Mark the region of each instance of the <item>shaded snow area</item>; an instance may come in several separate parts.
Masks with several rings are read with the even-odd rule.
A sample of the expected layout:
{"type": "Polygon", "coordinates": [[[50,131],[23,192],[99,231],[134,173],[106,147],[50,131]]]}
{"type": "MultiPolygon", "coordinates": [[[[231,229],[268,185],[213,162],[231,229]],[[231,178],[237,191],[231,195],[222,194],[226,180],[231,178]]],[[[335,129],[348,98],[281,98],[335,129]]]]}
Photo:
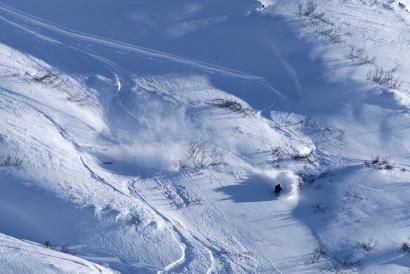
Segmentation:
{"type": "Polygon", "coordinates": [[[85,0],[0,0],[0,273],[386,273],[409,273],[410,264],[410,77],[410,1],[378,0],[285,1],[281,0],[139,1],[85,0]]]}

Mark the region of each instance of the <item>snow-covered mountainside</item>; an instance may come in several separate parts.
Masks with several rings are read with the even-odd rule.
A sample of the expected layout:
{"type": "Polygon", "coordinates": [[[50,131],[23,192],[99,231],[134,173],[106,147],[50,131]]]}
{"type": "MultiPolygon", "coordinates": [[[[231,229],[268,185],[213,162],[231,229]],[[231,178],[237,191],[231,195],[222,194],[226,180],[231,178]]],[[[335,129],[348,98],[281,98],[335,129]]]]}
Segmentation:
{"type": "Polygon", "coordinates": [[[287,1],[281,0],[182,0],[178,1],[126,0],[0,0],[0,273],[316,273],[321,272],[408,273],[410,265],[410,142],[408,138],[410,126],[410,1],[378,0],[287,1]],[[278,183],[282,188],[279,194],[273,192],[278,183]]]}

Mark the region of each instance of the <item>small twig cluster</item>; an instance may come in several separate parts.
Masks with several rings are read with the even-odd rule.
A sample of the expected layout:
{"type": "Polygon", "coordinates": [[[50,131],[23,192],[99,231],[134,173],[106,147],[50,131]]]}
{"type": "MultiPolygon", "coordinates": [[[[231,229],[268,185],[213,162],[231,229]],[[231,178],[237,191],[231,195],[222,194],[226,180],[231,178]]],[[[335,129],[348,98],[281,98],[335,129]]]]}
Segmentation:
{"type": "Polygon", "coordinates": [[[410,241],[406,241],[408,242],[403,242],[400,247],[400,252],[404,254],[410,254],[410,241]]]}
{"type": "Polygon", "coordinates": [[[374,250],[376,249],[377,245],[378,244],[376,240],[372,239],[368,240],[370,241],[364,242],[357,242],[357,244],[356,248],[362,251],[363,254],[374,250]]]}
{"type": "Polygon", "coordinates": [[[43,246],[49,249],[56,250],[54,251],[58,251],[68,254],[72,254],[70,250],[69,251],[69,247],[68,245],[64,245],[59,248],[55,246],[53,246],[49,240],[47,240],[43,242],[43,246]]]}
{"type": "Polygon", "coordinates": [[[315,162],[314,151],[312,150],[307,153],[303,153],[295,155],[292,156],[292,159],[296,161],[302,162],[306,162],[310,164],[314,164],[315,162]]]}
{"type": "Polygon", "coordinates": [[[331,263],[332,261],[332,266],[327,270],[331,271],[336,272],[338,273],[346,271],[356,266],[360,263],[360,260],[359,259],[355,259],[354,260],[353,255],[348,255],[341,258],[332,258],[331,263]]]}
{"type": "Polygon", "coordinates": [[[398,89],[400,88],[402,83],[401,83],[400,79],[396,77],[396,73],[398,72],[398,66],[394,66],[393,68],[387,70],[380,67],[378,67],[374,70],[370,71],[367,76],[368,81],[372,82],[376,84],[384,87],[390,89],[398,89]]]}
{"type": "Polygon", "coordinates": [[[188,153],[189,157],[192,162],[194,171],[195,170],[199,170],[214,167],[221,165],[222,165],[223,161],[223,156],[221,155],[217,155],[217,157],[213,157],[209,151],[207,147],[206,142],[202,140],[194,140],[189,143],[188,148],[188,153]]]}
{"type": "Polygon", "coordinates": [[[339,44],[343,42],[342,38],[338,32],[332,28],[326,27],[324,27],[326,26],[322,24],[320,25],[316,25],[315,32],[315,33],[324,38],[328,40],[330,43],[335,44],[339,44]]]}
{"type": "MultiPolygon", "coordinates": [[[[338,44],[342,43],[347,45],[350,49],[349,53],[345,57],[359,66],[364,65],[373,65],[375,68],[369,71],[367,75],[367,81],[383,87],[389,89],[397,90],[401,88],[402,82],[396,75],[399,68],[397,65],[389,69],[386,69],[376,64],[376,58],[366,54],[364,48],[358,48],[345,42],[339,30],[335,26],[334,22],[325,15],[324,12],[319,12],[318,6],[316,2],[311,1],[306,4],[299,4],[298,7],[297,16],[302,19],[304,18],[308,25],[313,28],[313,32],[318,36],[324,38],[332,44],[338,44]]],[[[346,33],[343,35],[351,35],[351,33],[346,33]]]]}
{"type": "Polygon", "coordinates": [[[22,167],[23,161],[19,158],[16,156],[12,156],[8,155],[6,159],[0,162],[0,167],[7,167],[13,169],[21,169],[22,167]]]}
{"type": "MultiPolygon", "coordinates": [[[[294,163],[296,162],[302,164],[308,164],[314,166],[317,164],[317,159],[316,159],[314,150],[310,150],[309,152],[291,151],[286,151],[280,150],[282,149],[278,147],[271,149],[270,153],[272,158],[266,161],[267,164],[273,167],[278,168],[285,168],[287,163],[294,163]]],[[[301,189],[304,184],[306,175],[305,177],[302,173],[300,176],[300,181],[298,184],[301,189]]]]}
{"type": "Polygon", "coordinates": [[[309,20],[308,24],[313,26],[316,25],[320,24],[332,26],[334,25],[334,23],[326,17],[324,12],[320,12],[318,8],[318,6],[316,2],[311,1],[306,4],[299,4],[298,6],[298,10],[297,15],[301,18],[306,18],[309,20]]]}
{"type": "Polygon", "coordinates": [[[35,82],[45,84],[50,84],[54,82],[54,81],[58,79],[57,75],[48,69],[43,67],[43,69],[46,71],[33,75],[27,72],[25,74],[29,76],[35,82]]]}
{"type": "Polygon", "coordinates": [[[313,212],[318,213],[325,213],[327,211],[328,207],[325,207],[320,204],[320,203],[316,203],[312,205],[312,208],[313,212]]]}
{"type": "Polygon", "coordinates": [[[318,7],[317,3],[311,1],[306,4],[299,4],[298,7],[298,16],[303,17],[316,18],[320,18],[324,16],[324,15],[323,11],[322,13],[318,12],[318,7]]]}
{"type": "Polygon", "coordinates": [[[362,194],[354,190],[347,188],[345,192],[344,198],[348,200],[361,201],[365,200],[365,199],[362,194]]]}
{"type": "Polygon", "coordinates": [[[307,18],[307,24],[315,27],[315,33],[320,36],[326,38],[330,42],[336,44],[343,42],[340,35],[337,31],[336,32],[332,26],[335,24],[325,16],[324,12],[319,12],[317,3],[313,2],[309,2],[306,4],[298,4],[298,10],[297,15],[301,18],[307,18]]]}
{"type": "Polygon", "coordinates": [[[365,161],[365,165],[372,168],[384,170],[390,171],[394,169],[395,167],[393,164],[384,159],[382,159],[377,156],[378,157],[376,157],[369,161],[365,161]]]}
{"type": "Polygon", "coordinates": [[[214,105],[218,107],[223,109],[227,109],[233,112],[238,113],[246,113],[247,111],[247,109],[243,107],[244,106],[240,103],[232,99],[228,98],[219,98],[215,100],[214,105]]]}
{"type": "Polygon", "coordinates": [[[360,66],[361,65],[370,65],[375,64],[376,59],[377,58],[373,57],[372,58],[365,54],[365,52],[363,48],[357,48],[351,45],[349,53],[346,56],[348,59],[360,66]]]}
{"type": "Polygon", "coordinates": [[[327,252],[326,251],[322,246],[319,246],[315,248],[312,255],[313,259],[312,257],[312,263],[316,263],[320,261],[322,258],[323,257],[325,256],[327,252]]]}

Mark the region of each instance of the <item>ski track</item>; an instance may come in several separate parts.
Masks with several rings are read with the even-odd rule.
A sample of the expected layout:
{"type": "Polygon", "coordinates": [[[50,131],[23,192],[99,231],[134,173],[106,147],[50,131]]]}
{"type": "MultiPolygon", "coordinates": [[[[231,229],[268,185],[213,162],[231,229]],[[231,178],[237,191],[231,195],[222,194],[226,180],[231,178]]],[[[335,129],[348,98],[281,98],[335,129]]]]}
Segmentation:
{"type": "MultiPolygon", "coordinates": [[[[41,115],[47,120],[54,126],[61,136],[63,138],[68,142],[76,149],[79,151],[83,150],[81,148],[65,130],[48,115],[46,113],[25,100],[26,98],[22,95],[6,89],[4,88],[0,88],[1,91],[6,92],[13,95],[14,96],[8,96],[4,94],[1,94],[0,96],[4,96],[24,104],[25,105],[41,115]],[[21,97],[25,99],[17,99],[15,96],[21,97]]],[[[67,159],[64,155],[51,151],[46,147],[42,145],[44,149],[45,149],[62,158],[66,158],[67,159]]]]}
{"type": "MultiPolygon", "coordinates": [[[[26,254],[35,254],[35,256],[38,256],[46,258],[53,258],[58,260],[61,265],[61,262],[67,262],[72,263],[79,266],[84,267],[90,271],[97,271],[98,273],[102,273],[104,272],[102,268],[101,268],[96,264],[83,259],[73,257],[73,259],[67,258],[69,256],[58,256],[58,253],[55,251],[52,252],[56,254],[53,254],[40,251],[35,251],[34,248],[38,248],[36,244],[34,244],[34,246],[29,249],[29,248],[18,247],[5,244],[0,244],[1,249],[2,248],[14,250],[26,254]]],[[[26,245],[32,245],[33,243],[29,241],[21,241],[26,245]]]]}
{"type": "MultiPolygon", "coordinates": [[[[51,31],[56,34],[79,41],[83,43],[91,43],[113,49],[122,50],[150,57],[161,59],[172,62],[191,66],[202,70],[220,73],[242,79],[259,81],[267,87],[283,98],[287,100],[280,92],[269,85],[263,77],[257,76],[234,70],[182,57],[176,56],[166,53],[120,42],[100,38],[64,29],[58,26],[47,23],[39,19],[23,13],[3,6],[0,10],[12,15],[15,19],[17,18],[24,21],[25,23],[30,22],[32,26],[26,27],[20,24],[2,17],[0,19],[31,34],[48,41],[62,44],[66,47],[77,51],[100,62],[110,70],[115,80],[118,93],[124,88],[124,82],[127,87],[132,85],[133,81],[126,71],[118,65],[103,57],[89,52],[89,50],[81,49],[77,46],[73,46],[39,33],[30,29],[33,26],[41,27],[51,31]]],[[[211,273],[215,266],[215,261],[214,252],[220,252],[218,248],[209,246],[192,234],[185,235],[186,229],[180,228],[167,217],[162,214],[150,204],[141,195],[137,195],[139,199],[143,200],[159,216],[169,224],[181,240],[180,247],[184,255],[164,268],[166,272],[182,270],[189,266],[195,259],[194,250],[196,249],[195,245],[199,245],[201,249],[206,250],[209,257],[209,267],[206,273],[211,273]]],[[[101,177],[87,165],[80,155],[80,159],[83,165],[90,173],[91,177],[104,184],[110,187],[115,191],[128,197],[128,195],[110,184],[105,179],[101,177]]],[[[41,113],[51,121],[65,139],[74,145],[77,150],[81,151],[81,147],[73,141],[61,127],[45,113],[41,113]]],[[[136,120],[138,119],[124,106],[120,97],[119,103],[123,110],[131,117],[136,120]]],[[[296,85],[299,86],[296,76],[292,74],[296,85]]],[[[224,259],[219,260],[222,265],[227,264],[224,259]]],[[[280,273],[272,263],[273,268],[278,273],[280,273]]],[[[241,253],[236,252],[238,256],[241,253]]]]}
{"type": "Polygon", "coordinates": [[[91,177],[101,183],[109,187],[116,192],[125,196],[126,197],[130,198],[130,196],[124,192],[120,190],[108,182],[103,178],[97,174],[94,170],[88,166],[80,155],[80,159],[82,163],[85,168],[90,174],[91,177]]]}
{"type": "MultiPolygon", "coordinates": [[[[253,79],[261,80],[262,78],[231,70],[171,55],[143,48],[100,39],[66,31],[54,26],[47,25],[35,20],[30,19],[26,16],[21,18],[52,30],[60,34],[85,42],[92,42],[96,44],[106,46],[113,49],[128,50],[151,57],[155,57],[169,61],[188,65],[207,70],[226,74],[245,79],[253,79]]],[[[180,258],[175,261],[168,264],[162,271],[157,272],[171,272],[178,268],[181,270],[195,260],[194,250],[197,249],[196,245],[201,245],[201,248],[206,250],[208,254],[210,263],[207,273],[211,273],[214,264],[213,252],[204,246],[197,240],[189,240],[188,237],[192,238],[192,236],[186,236],[172,221],[149,204],[146,199],[134,192],[134,196],[141,200],[172,228],[171,234],[175,241],[179,243],[182,254],[180,258]],[[178,240],[174,233],[178,235],[178,240]]],[[[123,87],[123,82],[132,83],[132,79],[128,75],[125,70],[102,56],[98,56],[74,46],[63,44],[67,47],[80,52],[100,62],[110,69],[116,80],[117,90],[119,93],[123,87]],[[117,75],[122,75],[123,80],[117,75]]],[[[63,138],[73,145],[80,155],[83,153],[81,146],[77,144],[65,130],[47,114],[25,101],[22,101],[34,110],[38,112],[51,122],[63,138]]],[[[99,175],[88,166],[81,155],[80,160],[89,173],[91,177],[109,187],[115,191],[127,197],[131,196],[116,188],[99,175]]],[[[36,36],[49,42],[56,42],[61,43],[56,40],[40,34],[12,21],[8,20],[1,16],[0,19],[31,34],[36,36]]],[[[124,106],[120,99],[120,104],[129,116],[136,120],[138,119],[124,106]]],[[[12,91],[6,91],[18,96],[23,96],[12,91]]],[[[0,10],[7,11],[7,10],[0,6],[0,10]]]]}
{"type": "MultiPolygon", "coordinates": [[[[84,152],[80,145],[76,143],[70,135],[54,120],[50,116],[33,105],[27,102],[27,98],[22,95],[6,89],[2,88],[2,91],[7,92],[13,95],[8,97],[12,99],[20,101],[30,108],[37,112],[44,117],[54,126],[64,140],[65,140],[69,143],[79,152],[80,156],[79,158],[81,162],[85,169],[89,172],[91,177],[101,183],[109,187],[114,191],[128,198],[135,197],[136,195],[132,196],[120,190],[116,187],[109,183],[107,180],[100,176],[88,165],[86,163],[81,155],[85,153],[84,152]],[[23,99],[18,99],[14,96],[21,97],[23,99]]],[[[163,220],[170,225],[174,232],[170,232],[176,242],[180,243],[180,248],[182,252],[182,256],[177,260],[171,263],[165,267],[163,271],[157,271],[160,272],[168,272],[175,268],[182,266],[184,263],[188,263],[187,260],[187,247],[189,251],[194,249],[194,245],[190,243],[188,239],[184,237],[182,233],[178,229],[171,221],[154,209],[154,212],[163,220]],[[182,240],[182,242],[174,236],[175,232],[182,240]]],[[[138,199],[144,201],[146,205],[153,209],[150,204],[148,204],[146,200],[139,195],[138,194],[138,199]]],[[[123,265],[132,265],[132,264],[125,262],[120,258],[117,259],[121,260],[123,265]]],[[[191,255],[190,259],[194,261],[194,255],[191,255]]],[[[65,157],[64,155],[58,154],[59,157],[65,157]]],[[[212,264],[213,266],[213,258],[211,258],[212,264]]],[[[46,149],[51,152],[48,148],[44,147],[46,149]]],[[[160,267],[154,266],[158,269],[160,267]]],[[[3,93],[2,96],[6,96],[3,93]]]]}
{"type": "MultiPolygon", "coordinates": [[[[3,6],[0,5],[0,11],[13,15],[15,19],[19,18],[23,23],[17,23],[0,16],[0,20],[2,20],[29,33],[49,42],[57,43],[76,50],[100,60],[104,63],[113,68],[118,72],[124,72],[128,76],[126,72],[113,63],[105,58],[78,48],[50,37],[44,34],[39,33],[30,29],[34,26],[41,27],[50,31],[55,34],[59,34],[65,38],[70,38],[79,41],[82,46],[86,45],[90,43],[96,45],[137,54],[151,58],[156,58],[171,62],[185,65],[205,71],[225,75],[244,80],[250,80],[255,81],[259,84],[271,90],[282,99],[286,103],[290,103],[289,98],[280,91],[270,85],[268,81],[263,77],[232,69],[184,57],[182,57],[159,51],[118,41],[111,40],[82,33],[64,28],[50,23],[20,11],[10,8],[3,4],[3,6]],[[33,26],[25,27],[23,24],[31,22],[33,26]]],[[[281,57],[281,62],[288,68],[288,72],[295,83],[295,85],[299,90],[300,86],[294,71],[281,57]]],[[[123,82],[119,81],[118,92],[122,88],[123,82]]]]}
{"type": "MultiPolygon", "coordinates": [[[[273,261],[262,254],[255,254],[260,257],[245,255],[233,248],[227,251],[225,255],[220,254],[224,247],[222,239],[209,239],[187,227],[179,220],[171,216],[171,209],[166,206],[159,205],[147,197],[158,196],[150,187],[145,189],[138,185],[138,181],[134,178],[126,180],[127,191],[122,190],[110,183],[110,179],[115,178],[115,173],[109,179],[99,174],[99,170],[86,162],[96,160],[93,156],[88,154],[82,147],[44,108],[48,107],[39,102],[11,90],[0,88],[4,93],[0,95],[25,105],[41,115],[51,123],[65,141],[73,146],[78,153],[79,159],[92,178],[110,188],[117,193],[126,197],[140,201],[166,224],[166,228],[179,247],[181,256],[163,267],[148,264],[143,266],[158,273],[170,273],[189,272],[197,265],[206,264],[206,273],[212,273],[221,269],[222,273],[232,271],[232,266],[238,267],[244,274],[248,270],[245,265],[238,264],[234,257],[239,258],[245,257],[262,266],[267,272],[282,273],[273,261]]],[[[49,43],[56,43],[79,53],[97,62],[110,72],[115,83],[112,88],[116,91],[118,101],[120,106],[128,116],[137,121],[139,119],[125,106],[121,92],[128,92],[134,84],[133,77],[123,68],[111,60],[97,54],[92,53],[92,45],[144,56],[184,65],[208,72],[216,73],[261,84],[272,90],[282,98],[291,103],[282,93],[271,86],[265,78],[244,72],[156,50],[109,39],[102,38],[68,29],[51,23],[0,3],[1,20],[49,43]],[[64,39],[57,39],[60,35],[64,39]]],[[[328,141],[309,135],[310,139],[304,138],[290,127],[286,128],[270,118],[267,123],[271,128],[287,137],[291,140],[306,147],[319,146],[323,142],[330,143],[328,141]]],[[[297,89],[299,94],[302,87],[295,68],[290,65],[277,49],[272,46],[274,51],[278,53],[279,58],[297,89]]],[[[222,227],[226,228],[230,225],[223,219],[223,214],[217,207],[215,203],[207,202],[206,209],[215,213],[213,217],[222,227]]],[[[172,178],[158,177],[148,183],[166,188],[172,178]]],[[[366,19],[368,23],[384,28],[390,27],[379,21],[366,19]]],[[[238,155],[226,150],[234,157],[252,167],[251,163],[238,155]]],[[[113,255],[123,265],[132,267],[133,263],[113,255]]],[[[181,174],[190,183],[194,183],[194,178],[187,172],[181,174]]],[[[340,11],[338,15],[345,18],[354,18],[355,15],[340,11]]],[[[189,204],[189,200],[180,193],[176,186],[176,192],[185,204],[189,204]]],[[[210,173],[206,175],[224,186],[217,176],[210,173]]],[[[87,267],[102,272],[97,266],[90,263],[87,267]]],[[[229,228],[236,233],[241,233],[234,228],[229,228]]],[[[268,107],[263,113],[273,107],[268,107]]],[[[354,159],[362,163],[361,159],[354,159]]],[[[253,246],[249,242],[246,246],[253,246]]],[[[96,130],[87,125],[91,130],[96,130]]],[[[379,129],[373,132],[382,131],[379,129]]],[[[80,264],[81,262],[71,261],[80,264]]],[[[318,153],[323,153],[320,149],[318,153]]],[[[85,123],[77,119],[81,123],[85,123]]]]}
{"type": "MultiPolygon", "coordinates": [[[[212,239],[202,240],[197,236],[191,232],[191,236],[197,241],[201,243],[204,246],[206,246],[211,255],[211,260],[212,264],[209,270],[209,274],[213,267],[215,259],[214,258],[214,254],[220,254],[221,250],[225,250],[227,257],[231,260],[228,263],[228,258],[225,258],[221,255],[217,256],[219,262],[222,262],[226,265],[233,264],[241,268],[244,273],[248,272],[248,269],[243,268],[242,266],[235,263],[232,258],[235,257],[245,257],[251,260],[257,264],[261,263],[251,256],[245,255],[241,252],[237,250],[225,243],[219,239],[212,239]],[[228,246],[229,246],[229,250],[224,249],[228,246]]],[[[217,208],[215,204],[211,202],[205,202],[210,201],[213,199],[211,199],[205,195],[201,197],[205,199],[203,206],[207,207],[206,211],[211,211],[214,219],[214,222],[228,231],[232,231],[239,235],[240,235],[240,232],[226,222],[221,211],[217,208]]],[[[278,270],[277,266],[262,254],[256,254],[268,263],[269,261],[269,266],[264,266],[264,269],[268,269],[272,272],[279,273],[283,273],[278,270]]],[[[172,178],[160,176],[155,180],[158,185],[162,185],[166,184],[166,180],[173,183],[180,181],[176,178],[172,178]]],[[[196,181],[189,174],[189,172],[185,172],[181,174],[187,180],[188,180],[187,184],[192,184],[196,181]]],[[[206,171],[207,175],[205,177],[209,176],[213,180],[219,181],[212,173],[212,171],[206,171]]],[[[251,246],[253,244],[246,243],[251,246]]],[[[156,194],[150,194],[154,196],[156,194]]],[[[226,272],[228,269],[226,267],[226,272]]]]}
{"type": "MultiPolygon", "coordinates": [[[[249,80],[261,80],[267,82],[263,77],[215,65],[200,61],[178,56],[163,52],[143,47],[97,37],[60,27],[20,11],[7,7],[4,3],[0,6],[0,10],[14,17],[14,18],[24,22],[29,22],[35,26],[44,28],[58,34],[60,34],[64,37],[69,37],[84,43],[92,43],[114,49],[137,53],[149,57],[163,59],[171,62],[188,65],[203,70],[220,73],[242,79],[249,80]]],[[[21,27],[24,31],[29,31],[33,34],[39,34],[13,21],[7,20],[8,23],[13,23],[13,25],[21,27]]],[[[49,37],[42,35],[38,36],[43,39],[43,37],[49,37]]],[[[3,21],[5,17],[0,17],[3,21]]],[[[58,41],[53,39],[50,41],[58,41]]]]}
{"type": "MultiPolygon", "coordinates": [[[[180,224],[178,224],[161,212],[136,191],[134,185],[130,190],[131,196],[115,187],[102,177],[87,164],[81,155],[85,153],[84,151],[64,129],[64,128],[43,111],[27,102],[30,98],[24,98],[23,102],[49,120],[64,139],[68,142],[73,145],[80,155],[79,159],[92,178],[111,188],[116,192],[127,197],[134,197],[140,200],[158,216],[167,223],[172,230],[171,234],[179,244],[181,252],[181,257],[165,266],[165,268],[157,273],[168,272],[172,272],[176,273],[187,270],[197,259],[196,254],[206,253],[208,257],[206,273],[212,273],[218,264],[226,272],[230,271],[229,263],[236,264],[232,261],[228,262],[228,259],[215,255],[220,252],[221,247],[211,245],[206,243],[180,224]]],[[[267,84],[264,78],[225,68],[185,58],[179,57],[145,48],[89,36],[65,30],[55,26],[38,21],[26,15],[23,16],[14,11],[0,7],[3,12],[8,12],[21,19],[32,23],[36,26],[40,26],[67,37],[83,42],[89,42],[114,49],[126,50],[149,57],[153,57],[173,62],[188,65],[203,70],[220,73],[242,79],[260,81],[275,92],[285,98],[281,93],[267,84]]],[[[81,53],[101,63],[110,70],[115,80],[118,93],[124,89],[124,82],[126,86],[132,86],[132,79],[123,68],[103,57],[93,54],[88,51],[72,45],[60,42],[7,19],[0,16],[1,20],[49,42],[56,42],[81,53]]],[[[127,114],[135,120],[138,120],[123,104],[120,97],[120,105],[127,114]]],[[[239,251],[229,250],[227,255],[242,256],[239,251]]],[[[281,273],[272,262],[271,263],[271,269],[277,273],[281,273]]],[[[22,95],[8,90],[4,90],[14,95],[22,97],[22,95]]],[[[133,265],[124,261],[120,258],[118,258],[124,265],[133,265]]],[[[244,272],[248,271],[240,265],[236,265],[244,272]]],[[[220,216],[218,221],[223,221],[220,216]]],[[[225,222],[224,226],[229,226],[225,222]]],[[[240,159],[239,155],[235,156],[240,159]]]]}
{"type": "MultiPolygon", "coordinates": [[[[188,231],[180,228],[176,223],[162,213],[155,207],[144,197],[136,189],[135,185],[136,181],[132,180],[129,184],[129,189],[132,195],[139,198],[142,201],[167,223],[168,223],[173,230],[178,236],[179,239],[175,239],[180,243],[180,247],[184,255],[179,259],[165,267],[164,271],[170,272],[178,268],[182,270],[190,264],[195,258],[193,254],[195,249],[194,241],[188,238],[192,238],[192,234],[188,234],[187,235],[188,231]]],[[[212,254],[212,252],[200,243],[200,246],[204,249],[208,251],[208,254],[212,254]]],[[[213,256],[210,256],[210,267],[207,269],[213,267],[213,256]]],[[[197,244],[199,242],[195,241],[197,244]]]]}

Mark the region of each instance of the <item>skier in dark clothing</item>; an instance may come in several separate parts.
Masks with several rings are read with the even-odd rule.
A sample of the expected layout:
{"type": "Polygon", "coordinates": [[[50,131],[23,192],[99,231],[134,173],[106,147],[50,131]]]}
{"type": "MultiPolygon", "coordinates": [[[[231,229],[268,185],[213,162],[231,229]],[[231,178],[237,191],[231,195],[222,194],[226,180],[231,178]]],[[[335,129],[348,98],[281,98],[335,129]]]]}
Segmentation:
{"type": "Polygon", "coordinates": [[[277,184],[275,187],[274,192],[277,194],[279,194],[283,189],[280,184],[277,184]]]}

